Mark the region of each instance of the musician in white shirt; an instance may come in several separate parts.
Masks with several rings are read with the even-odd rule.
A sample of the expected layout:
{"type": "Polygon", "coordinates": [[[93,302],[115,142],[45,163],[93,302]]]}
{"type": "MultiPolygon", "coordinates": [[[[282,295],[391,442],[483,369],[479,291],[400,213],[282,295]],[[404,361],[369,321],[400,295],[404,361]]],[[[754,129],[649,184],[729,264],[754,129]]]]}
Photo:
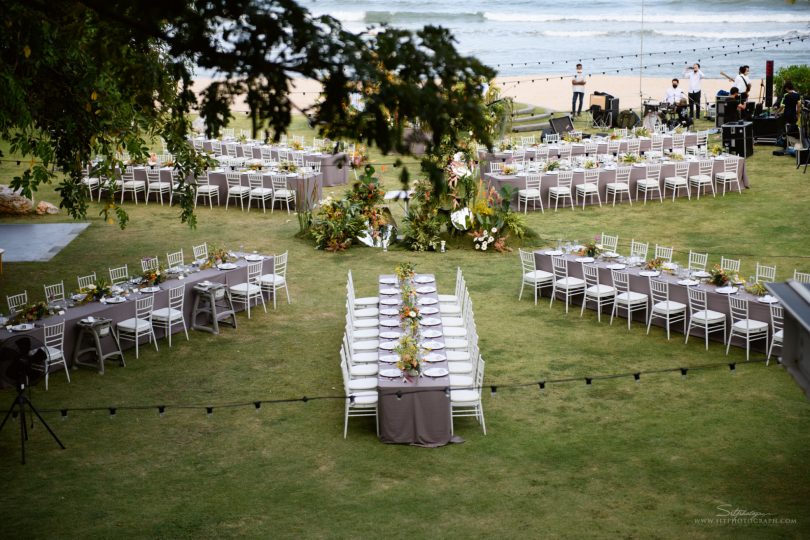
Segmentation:
{"type": "Polygon", "coordinates": [[[733,86],[738,88],[743,103],[747,102],[751,86],[749,75],[749,66],[745,65],[744,66],[740,66],[738,74],[734,80],[733,86]]]}
{"type": "Polygon", "coordinates": [[[672,87],[667,90],[663,102],[672,105],[679,105],[683,101],[685,101],[686,97],[683,91],[678,88],[679,84],[679,80],[676,78],[672,80],[672,87]]]}
{"type": "Polygon", "coordinates": [[[700,119],[701,81],[705,76],[703,72],[701,71],[699,63],[695,63],[691,70],[687,69],[684,76],[689,78],[688,90],[689,110],[690,119],[696,116],[697,119],[700,119]]]}

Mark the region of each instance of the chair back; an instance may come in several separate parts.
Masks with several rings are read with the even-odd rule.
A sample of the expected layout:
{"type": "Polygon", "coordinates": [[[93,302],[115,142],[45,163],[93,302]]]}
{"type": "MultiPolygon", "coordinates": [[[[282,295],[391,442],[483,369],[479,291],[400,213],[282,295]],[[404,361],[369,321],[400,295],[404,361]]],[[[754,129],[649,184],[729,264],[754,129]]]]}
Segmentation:
{"type": "Polygon", "coordinates": [[[682,178],[687,178],[689,171],[689,161],[681,161],[675,163],[674,170],[674,176],[682,178]]]}
{"type": "Polygon", "coordinates": [[[28,303],[27,291],[23,291],[25,292],[14,295],[7,295],[7,301],[10,313],[12,315],[19,311],[23,307],[28,303]]]}
{"type": "Polygon", "coordinates": [[[556,279],[564,279],[568,277],[568,272],[567,261],[564,257],[560,256],[552,256],[552,260],[553,272],[556,279]]]}
{"type": "Polygon", "coordinates": [[[698,270],[705,271],[707,264],[708,257],[708,253],[697,253],[690,251],[689,254],[688,266],[688,270],[698,270]]]}
{"type": "Polygon", "coordinates": [[[128,265],[123,265],[125,266],[113,268],[109,268],[109,273],[111,282],[113,285],[127,281],[129,274],[128,269],[128,265]]]}
{"type": "Polygon", "coordinates": [[[127,166],[124,170],[121,175],[122,179],[123,182],[132,181],[134,181],[134,171],[132,167],[133,166],[127,166]]]}
{"type": "Polygon", "coordinates": [[[660,246],[656,244],[655,249],[655,258],[659,258],[667,262],[671,263],[672,261],[673,247],[660,246]]]}
{"type": "Polygon", "coordinates": [[[615,171],[615,182],[620,183],[629,184],[630,179],[632,171],[632,167],[628,166],[624,166],[620,167],[617,167],[615,171]]]}
{"type": "Polygon", "coordinates": [[[651,180],[659,181],[660,177],[661,169],[661,164],[647,164],[646,169],[646,179],[651,180]]]}
{"type": "Polygon", "coordinates": [[[599,275],[598,268],[591,264],[583,264],[583,269],[585,282],[587,287],[595,286],[599,286],[599,275]]]}
{"type": "Polygon", "coordinates": [[[504,163],[502,162],[491,162],[489,163],[490,173],[498,173],[498,174],[502,173],[504,167],[504,163]]]}
{"type": "Polygon", "coordinates": [[[591,156],[596,155],[598,152],[598,144],[596,143],[592,143],[588,142],[590,143],[585,143],[585,146],[584,151],[585,155],[590,157],[591,156]]]}
{"type": "Polygon", "coordinates": [[[153,270],[157,270],[159,266],[159,261],[158,257],[143,257],[140,262],[141,262],[142,271],[145,272],[153,270]]]}
{"type": "Polygon", "coordinates": [[[260,150],[260,156],[263,161],[274,161],[272,156],[272,152],[270,148],[268,147],[260,147],[259,152],[260,150]]]}
{"type": "Polygon", "coordinates": [[[572,185],[573,179],[573,171],[559,171],[557,175],[557,186],[567,188],[570,190],[572,185]]]}
{"type": "Polygon", "coordinates": [[[697,134],[697,139],[696,146],[700,147],[704,147],[707,145],[709,132],[705,130],[703,131],[699,131],[697,134]]]}
{"type": "Polygon", "coordinates": [[[203,243],[203,244],[192,246],[193,253],[195,260],[204,259],[208,259],[208,252],[207,243],[203,243]]]}
{"type": "Polygon", "coordinates": [[[249,186],[251,190],[256,189],[260,189],[264,187],[263,175],[259,174],[248,174],[248,180],[249,186]]]}
{"type": "Polygon", "coordinates": [[[730,313],[732,321],[732,324],[739,321],[748,319],[749,305],[747,299],[737,297],[733,295],[728,295],[730,313]]]}
{"type": "Polygon", "coordinates": [[[272,175],[271,179],[273,188],[274,191],[287,190],[287,177],[283,175],[272,175]]]}
{"type": "Polygon", "coordinates": [[[629,275],[627,272],[616,270],[611,270],[611,275],[613,283],[614,288],[620,293],[624,292],[625,293],[629,292],[629,275]]]}
{"type": "Polygon", "coordinates": [[[212,141],[211,144],[212,152],[216,155],[222,155],[222,143],[218,141],[212,141]]]}
{"type": "Polygon", "coordinates": [[[544,137],[544,141],[548,144],[559,143],[560,139],[560,135],[555,133],[547,133],[544,137]]]}
{"type": "Polygon", "coordinates": [[[571,159],[573,147],[569,144],[561,145],[558,153],[559,159],[571,159]]]}
{"type": "Polygon", "coordinates": [[[260,261],[256,261],[258,262],[249,263],[247,267],[247,282],[250,284],[258,284],[260,280],[262,269],[263,263],[260,261]]]}
{"type": "Polygon", "coordinates": [[[810,283],[810,273],[799,272],[798,270],[794,270],[794,272],[793,279],[798,282],[801,283],[810,283]]]}
{"type": "Polygon", "coordinates": [[[618,235],[609,235],[602,232],[600,235],[600,242],[604,247],[607,251],[617,252],[618,246],[618,235]]]}
{"type": "Polygon", "coordinates": [[[146,168],[146,174],[148,183],[155,183],[160,182],[160,170],[157,168],[146,168]]]}
{"type": "Polygon", "coordinates": [[[614,156],[618,154],[620,149],[620,141],[614,140],[608,142],[608,153],[614,155],[614,156]]]}
{"type": "Polygon", "coordinates": [[[533,253],[519,249],[520,260],[521,260],[522,272],[524,275],[536,270],[536,261],[533,253]]]}
{"type": "MultiPolygon", "coordinates": [[[[278,276],[286,277],[288,253],[286,250],[283,254],[275,255],[273,263],[274,263],[274,269],[273,273],[278,276]]],[[[350,282],[353,287],[353,282],[351,282],[351,273],[349,273],[350,282]]]]}
{"type": "Polygon", "coordinates": [[[645,243],[637,242],[633,239],[631,243],[630,257],[635,257],[640,258],[645,261],[647,257],[649,244],[645,243]]]}
{"type": "Polygon", "coordinates": [[[663,152],[663,137],[657,134],[653,136],[651,142],[651,151],[658,152],[663,152]]]}
{"type": "Polygon", "coordinates": [[[688,299],[688,303],[691,313],[702,311],[707,309],[707,294],[705,290],[700,290],[694,287],[687,287],[688,299]]]}
{"type": "Polygon", "coordinates": [[[206,187],[210,185],[209,175],[211,174],[210,171],[209,173],[204,175],[200,175],[195,177],[197,186],[198,188],[202,187],[206,187]]]}
{"type": "Polygon", "coordinates": [[[477,393],[480,401],[483,387],[484,374],[485,368],[485,362],[481,356],[477,355],[478,358],[477,363],[475,383],[475,387],[474,389],[477,393]]]}
{"type": "Polygon", "coordinates": [[[227,145],[223,145],[226,152],[229,157],[236,158],[237,156],[237,149],[235,144],[231,144],[227,145]]]}
{"type": "Polygon", "coordinates": [[[145,295],[136,299],[135,312],[136,319],[151,320],[154,302],[154,295],[145,295]]]}
{"type": "Polygon", "coordinates": [[[237,187],[241,187],[241,174],[234,172],[226,172],[226,181],[229,189],[237,187]]]}
{"type": "Polygon", "coordinates": [[[535,150],[535,157],[536,161],[547,160],[549,152],[549,150],[547,146],[542,146],[544,147],[537,147],[535,150]]]}
{"type": "Polygon", "coordinates": [[[61,352],[63,352],[64,332],[65,322],[61,320],[61,322],[51,325],[44,326],[44,344],[48,347],[52,347],[57,349],[61,352]]]}
{"type": "Polygon", "coordinates": [[[84,289],[90,286],[90,285],[94,285],[97,280],[95,272],[85,276],[77,276],[77,280],[79,289],[84,289]]]}
{"type": "MultiPolygon", "coordinates": [[[[640,151],[640,141],[637,139],[632,139],[627,142],[628,150],[627,154],[639,155],[640,151]]],[[[626,132],[625,135],[626,137],[626,132]]]]}
{"type": "Polygon", "coordinates": [[[666,302],[669,300],[669,283],[667,282],[656,279],[650,279],[649,281],[652,299],[653,303],[666,302]]]}
{"type": "Polygon", "coordinates": [[[64,281],[59,281],[61,282],[55,284],[49,285],[44,285],[45,298],[47,302],[63,301],[65,300],[64,285],[64,281]]]}
{"type": "Polygon", "coordinates": [[[525,190],[540,190],[541,186],[541,175],[537,174],[527,174],[525,177],[525,190]]]}
{"type": "Polygon", "coordinates": [[[699,171],[699,175],[706,176],[711,176],[712,174],[714,163],[712,159],[700,160],[698,164],[699,171]]]}
{"type": "Polygon", "coordinates": [[[167,259],[168,267],[171,268],[184,265],[184,255],[182,249],[180,251],[169,253],[167,253],[167,259]]]}
{"type": "Polygon", "coordinates": [[[595,169],[586,169],[584,172],[584,183],[595,185],[598,185],[599,177],[600,173],[598,169],[594,168],[595,169]]]}
{"type": "Polygon", "coordinates": [[[739,273],[741,265],[741,260],[729,259],[721,256],[721,260],[720,264],[721,268],[727,270],[732,271],[735,273],[739,273]]]}
{"type": "Polygon", "coordinates": [[[614,128],[613,133],[613,134],[618,136],[621,137],[627,137],[628,133],[628,129],[626,128],[614,128]]]}
{"type": "Polygon", "coordinates": [[[734,174],[736,177],[738,174],[739,164],[741,160],[736,158],[728,158],[724,160],[724,172],[734,174]]]}
{"type": "Polygon", "coordinates": [[[180,285],[169,289],[169,308],[177,310],[181,312],[183,311],[185,292],[185,285],[180,285]]]}
{"type": "Polygon", "coordinates": [[[310,168],[314,173],[320,173],[321,171],[322,162],[320,161],[306,161],[306,166],[310,168]]]}
{"type": "Polygon", "coordinates": [[[770,306],[770,311],[772,331],[774,334],[779,331],[783,329],[783,307],[777,304],[772,303],[770,306]]]}
{"type": "Polygon", "coordinates": [[[756,270],[756,282],[774,282],[776,279],[776,266],[768,266],[762,265],[757,261],[756,270]]]}
{"type": "Polygon", "coordinates": [[[534,134],[529,136],[521,136],[521,144],[525,146],[535,144],[535,138],[534,134]]]}

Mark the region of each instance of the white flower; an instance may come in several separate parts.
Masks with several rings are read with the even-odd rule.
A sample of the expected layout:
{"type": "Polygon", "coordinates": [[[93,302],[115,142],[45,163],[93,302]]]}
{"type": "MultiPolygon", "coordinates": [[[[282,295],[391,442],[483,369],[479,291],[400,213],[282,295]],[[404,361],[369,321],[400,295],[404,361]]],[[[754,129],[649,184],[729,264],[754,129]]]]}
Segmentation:
{"type": "Polygon", "coordinates": [[[498,231],[497,227],[493,227],[491,230],[492,233],[497,233],[497,229],[498,231]]]}
{"type": "Polygon", "coordinates": [[[414,318],[416,317],[416,312],[414,311],[410,311],[409,313],[409,317],[414,318]]]}
{"type": "Polygon", "coordinates": [[[481,248],[481,245],[478,243],[475,244],[475,249],[477,249],[477,250],[481,248]]]}
{"type": "Polygon", "coordinates": [[[484,250],[488,249],[487,248],[487,244],[484,244],[481,249],[484,250]]]}

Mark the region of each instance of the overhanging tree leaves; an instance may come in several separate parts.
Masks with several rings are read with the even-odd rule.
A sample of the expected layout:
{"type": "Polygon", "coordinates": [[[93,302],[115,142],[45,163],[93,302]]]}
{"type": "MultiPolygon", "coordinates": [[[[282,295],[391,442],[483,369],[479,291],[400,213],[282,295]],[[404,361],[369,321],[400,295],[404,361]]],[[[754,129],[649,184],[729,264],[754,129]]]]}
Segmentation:
{"type": "MultiPolygon", "coordinates": [[[[75,219],[87,216],[87,194],[81,185],[82,167],[97,155],[103,156],[97,172],[112,177],[121,151],[142,158],[152,137],[164,137],[182,178],[202,173],[208,162],[188,145],[189,113],[199,105],[209,135],[217,135],[230,118],[229,107],[236,95],[245,95],[255,133],[268,127],[276,138],[288,128],[294,108],[289,95],[292,77],[309,77],[322,83],[322,99],[306,114],[330,137],[365,141],[385,152],[410,153],[402,133],[407,125],[417,125],[431,135],[428,153],[456,137],[461,128],[490,145],[486,111],[480,100],[480,85],[495,73],[473,58],[459,55],[447,30],[429,26],[415,33],[387,28],[373,37],[344,31],[338,21],[328,16],[314,17],[292,0],[163,0],[106,0],[64,1],[25,0],[5,2],[0,31],[0,137],[10,142],[12,152],[32,157],[32,165],[11,184],[29,194],[43,183],[55,181],[52,166],[66,172],[58,187],[62,205],[75,219]],[[217,73],[217,80],[204,91],[199,102],[190,89],[195,65],[217,73]],[[363,92],[367,105],[361,114],[349,106],[352,92],[363,92]]],[[[181,184],[181,219],[194,226],[193,187],[181,184]]],[[[103,211],[124,226],[128,216],[109,196],[103,211]]],[[[442,185],[441,169],[428,160],[422,164],[433,182],[442,185]]]]}

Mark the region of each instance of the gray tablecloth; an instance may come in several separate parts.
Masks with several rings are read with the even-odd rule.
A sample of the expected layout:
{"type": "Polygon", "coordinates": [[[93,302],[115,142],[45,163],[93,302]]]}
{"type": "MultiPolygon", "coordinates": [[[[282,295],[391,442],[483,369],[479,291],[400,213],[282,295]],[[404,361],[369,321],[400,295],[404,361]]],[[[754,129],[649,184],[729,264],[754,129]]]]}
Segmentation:
{"type": "MultiPolygon", "coordinates": [[[[298,175],[286,177],[288,186],[296,192],[296,201],[302,209],[305,208],[304,202],[308,202],[308,207],[312,209],[322,198],[322,189],[323,187],[321,174],[316,174],[304,176],[298,175]]],[[[209,179],[210,185],[219,187],[219,201],[220,205],[224,205],[227,198],[227,181],[224,170],[209,173],[209,179]]],[[[268,188],[272,188],[272,173],[262,173],[264,187],[268,188]]],[[[241,184],[245,186],[249,186],[248,177],[248,173],[244,171],[241,175],[241,184]]],[[[277,208],[286,210],[286,205],[282,203],[278,203],[277,208]]]]}
{"type": "MultiPolygon", "coordinates": [[[[484,177],[484,182],[499,190],[503,185],[508,184],[520,189],[525,189],[525,177],[514,175],[491,174],[487,173],[484,177]]],[[[607,203],[606,184],[610,183],[615,181],[615,170],[600,169],[599,184],[599,193],[603,204],[607,203]]],[[[544,208],[548,202],[548,191],[550,187],[556,186],[557,180],[556,174],[544,173],[541,178],[541,192],[544,208]]],[[[629,183],[631,195],[635,203],[637,181],[646,177],[646,166],[632,166],[631,178],[629,183]]],[[[744,158],[736,156],[727,156],[727,159],[739,160],[738,176],[743,187],[748,188],[749,184],[744,158]]],[[[663,197],[663,179],[674,174],[675,164],[670,162],[662,166],[660,179],[661,191],[663,197]]],[[[572,199],[576,194],[576,185],[584,183],[584,172],[573,172],[572,199]]],[[[721,159],[715,159],[713,169],[714,173],[723,171],[724,163],[721,159]]],[[[698,174],[699,165],[697,161],[692,161],[688,170],[690,175],[698,174]]],[[[513,209],[517,209],[517,193],[516,191],[510,204],[513,209]]],[[[599,204],[594,200],[588,197],[587,204],[599,204]]],[[[681,197],[685,197],[683,190],[678,190],[677,195],[681,197]]],[[[617,201],[626,200],[626,196],[618,196],[617,201]]],[[[671,198],[671,191],[667,189],[667,196],[671,198]]],[[[707,194],[702,196],[711,196],[710,189],[707,194]]],[[[656,203],[659,197],[655,197],[656,203]]],[[[696,195],[695,191],[692,196],[696,195]]]]}
{"type": "MultiPolygon", "coordinates": [[[[64,315],[55,315],[36,322],[37,326],[34,330],[25,333],[42,341],[44,337],[43,325],[51,325],[65,320],[64,350],[69,366],[72,362],[73,347],[78,334],[78,322],[90,316],[111,319],[115,323],[135,316],[135,295],[130,295],[126,302],[117,304],[105,304],[94,302],[66,309],[64,315]]],[[[153,310],[168,307],[168,290],[184,282],[185,286],[184,312],[187,328],[191,326],[191,317],[194,295],[193,286],[202,281],[224,283],[230,286],[246,282],[247,261],[241,257],[236,263],[238,268],[230,270],[207,269],[191,274],[183,280],[171,279],[159,285],[162,291],[151,294],[155,297],[153,310]]],[[[112,336],[102,338],[102,346],[105,353],[115,350],[112,336]]],[[[272,255],[263,261],[263,273],[272,273],[274,265],[272,255]]],[[[0,327],[0,342],[20,332],[10,332],[0,327]]],[[[125,341],[121,343],[123,349],[134,347],[134,342],[125,341]]],[[[181,326],[175,326],[172,330],[173,335],[183,331],[181,326]]],[[[158,340],[163,336],[163,330],[155,329],[158,340]]],[[[241,304],[234,304],[235,310],[242,311],[241,304]]],[[[141,343],[148,343],[144,337],[141,343]]]]}
{"type": "MultiPolygon", "coordinates": [[[[707,292],[708,309],[727,314],[727,337],[730,333],[731,317],[727,294],[717,293],[714,285],[701,283],[698,288],[707,292]]],[[[770,324],[770,304],[759,302],[757,297],[741,289],[734,296],[749,299],[749,318],[770,324]]],[[[662,271],[655,279],[669,282],[669,300],[688,305],[687,286],[678,284],[680,278],[662,271]]],[[[638,274],[643,268],[634,267],[624,269],[629,275],[630,291],[646,294],[652,299],[649,283],[650,278],[638,274]]],[[[568,262],[569,276],[584,279],[583,263],[577,262],[578,255],[564,255],[568,262]]],[[[534,251],[537,268],[549,272],[553,272],[551,257],[545,250],[534,251]]],[[[606,285],[612,285],[611,270],[606,267],[611,262],[598,260],[592,264],[598,266],[600,283],[606,285]]],[[[751,343],[752,350],[766,351],[765,340],[758,340],[751,343]]],[[[632,320],[646,323],[643,312],[635,312],[632,320]]],[[[745,348],[745,342],[736,336],[731,345],[745,348]]],[[[701,329],[692,329],[690,335],[699,336],[699,340],[705,338],[701,329]]],[[[723,337],[721,332],[711,333],[709,338],[720,342],[723,337]]],[[[676,323],[670,327],[677,332],[683,332],[683,323],[676,323]]],[[[654,325],[664,327],[666,323],[660,317],[653,320],[654,325]]],[[[581,305],[582,294],[572,298],[572,302],[581,305]]],[[[609,314],[612,308],[612,304],[604,306],[604,311],[609,314]]],[[[542,290],[544,294],[549,295],[552,289],[549,287],[542,290]]],[[[626,310],[620,310],[619,314],[623,318],[626,314],[626,310]]],[[[687,308],[687,324],[688,322],[688,306],[687,308]]],[[[593,303],[588,303],[591,308],[593,303]]]]}
{"type": "MultiPolygon", "coordinates": [[[[450,385],[448,376],[433,378],[425,376],[408,381],[401,378],[391,379],[379,375],[378,380],[380,441],[387,443],[409,444],[430,447],[442,446],[452,442],[461,442],[452,436],[452,423],[449,397],[445,391],[450,385]],[[401,392],[401,396],[397,397],[397,392],[401,392]]],[[[382,304],[382,299],[401,299],[400,294],[386,295],[381,292],[385,289],[398,287],[394,285],[380,283],[380,309],[400,307],[382,304]]],[[[382,361],[385,357],[397,355],[392,351],[379,348],[380,369],[395,368],[396,363],[386,363],[382,361]]],[[[424,367],[440,367],[447,368],[447,360],[436,363],[423,363],[424,367]]],[[[436,291],[426,294],[419,294],[418,299],[431,298],[438,300],[438,293],[436,291]]],[[[399,329],[381,325],[379,327],[380,333],[399,329]]],[[[399,320],[398,316],[385,316],[381,314],[380,320],[399,320]]],[[[422,329],[431,329],[442,330],[442,324],[436,326],[422,326],[422,329]]],[[[434,282],[427,284],[416,284],[417,287],[428,286],[436,287],[435,277],[434,282]]],[[[444,344],[443,337],[430,339],[444,344]]],[[[440,313],[423,317],[441,318],[440,313]]],[[[380,278],[396,278],[392,274],[380,278]]],[[[380,342],[391,341],[380,338],[380,342]]],[[[444,349],[435,352],[443,353],[444,349]]],[[[438,303],[433,305],[438,308],[438,303]]]]}

